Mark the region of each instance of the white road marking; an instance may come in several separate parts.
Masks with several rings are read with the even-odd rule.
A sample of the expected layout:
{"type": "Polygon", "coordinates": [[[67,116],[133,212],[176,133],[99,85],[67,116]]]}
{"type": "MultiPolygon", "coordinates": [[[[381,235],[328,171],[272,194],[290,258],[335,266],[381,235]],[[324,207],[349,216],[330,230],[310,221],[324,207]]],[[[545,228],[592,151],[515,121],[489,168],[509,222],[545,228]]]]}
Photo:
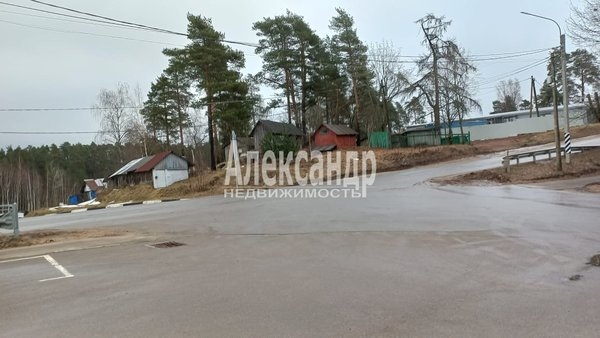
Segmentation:
{"type": "Polygon", "coordinates": [[[40,256],[35,256],[22,258],[12,259],[1,261],[0,263],[7,263],[28,260],[43,258],[55,268],[64,275],[63,276],[43,279],[38,281],[41,282],[49,281],[68,278],[75,277],[68,270],[61,265],[53,258],[49,255],[42,255],[40,256]]]}
{"type": "Polygon", "coordinates": [[[17,262],[18,261],[28,260],[40,258],[42,258],[45,256],[31,256],[33,257],[28,257],[22,258],[12,259],[1,261],[0,262],[1,263],[17,262]]]}
{"type": "Polygon", "coordinates": [[[58,270],[64,275],[63,277],[51,278],[40,280],[39,281],[41,282],[59,279],[66,278],[74,277],[74,276],[54,259],[49,255],[44,255],[43,257],[53,266],[58,270]]]}

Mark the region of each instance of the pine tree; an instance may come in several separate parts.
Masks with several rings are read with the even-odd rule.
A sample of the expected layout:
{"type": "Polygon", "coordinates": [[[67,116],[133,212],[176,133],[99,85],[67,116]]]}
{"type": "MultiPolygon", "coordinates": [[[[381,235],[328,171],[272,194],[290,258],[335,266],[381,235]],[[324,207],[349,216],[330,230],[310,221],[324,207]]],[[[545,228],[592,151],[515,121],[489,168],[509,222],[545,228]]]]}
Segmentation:
{"type": "MultiPolygon", "coordinates": [[[[237,86],[241,80],[239,72],[244,66],[245,62],[243,53],[225,45],[223,41],[225,38],[224,34],[215,30],[210,19],[205,17],[188,14],[188,37],[191,41],[186,47],[177,49],[165,49],[164,54],[172,58],[172,62],[180,62],[185,69],[185,75],[189,81],[195,85],[198,95],[198,100],[193,104],[197,107],[205,107],[207,112],[208,135],[210,152],[210,164],[211,170],[216,170],[216,144],[218,139],[216,135],[218,131],[216,122],[220,120],[219,113],[225,111],[219,105],[220,98],[240,93],[237,86]]],[[[239,114],[238,118],[245,123],[249,122],[249,114],[239,114]]],[[[245,101],[245,97],[238,96],[236,101],[245,101]]]]}
{"type": "Polygon", "coordinates": [[[584,49],[577,49],[570,54],[568,71],[578,92],[577,97],[580,102],[585,102],[586,92],[586,85],[598,88],[600,84],[600,70],[596,56],[584,49]]]}
{"type": "Polygon", "coordinates": [[[363,108],[361,103],[364,103],[364,96],[371,88],[370,82],[374,76],[368,68],[367,46],[360,39],[354,26],[354,18],[341,8],[336,8],[337,16],[333,17],[330,22],[330,28],[334,33],[331,40],[333,53],[339,58],[343,71],[349,78],[352,85],[351,89],[354,102],[354,123],[359,136],[357,139],[357,145],[360,145],[361,135],[361,129],[363,108]]]}

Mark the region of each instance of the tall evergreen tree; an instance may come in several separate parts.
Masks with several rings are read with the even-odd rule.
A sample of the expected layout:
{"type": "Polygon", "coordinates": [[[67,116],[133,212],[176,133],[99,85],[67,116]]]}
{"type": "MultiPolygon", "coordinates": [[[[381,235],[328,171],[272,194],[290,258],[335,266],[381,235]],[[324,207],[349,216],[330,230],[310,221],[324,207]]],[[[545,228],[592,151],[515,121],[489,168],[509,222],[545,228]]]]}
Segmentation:
{"type": "MultiPolygon", "coordinates": [[[[218,108],[220,98],[227,94],[244,93],[238,89],[242,80],[239,71],[244,67],[245,61],[243,53],[225,45],[223,41],[225,38],[224,34],[215,30],[210,19],[205,17],[188,14],[188,37],[191,41],[186,47],[177,49],[168,49],[163,52],[184,65],[186,76],[196,87],[199,96],[195,104],[198,107],[206,107],[207,114],[208,134],[210,153],[210,166],[212,170],[216,170],[216,154],[217,135],[216,121],[220,119],[216,114],[224,111],[218,108]]],[[[238,117],[248,123],[249,119],[249,113],[238,117]]],[[[246,100],[238,96],[239,101],[246,100]]]]}
{"type": "Polygon", "coordinates": [[[348,95],[350,87],[350,83],[342,68],[341,59],[333,51],[331,39],[327,38],[324,42],[320,49],[317,50],[316,76],[312,79],[311,84],[313,91],[315,103],[321,105],[325,116],[321,117],[321,122],[337,124],[350,124],[351,120],[348,95]]]}
{"type": "Polygon", "coordinates": [[[261,21],[254,23],[253,27],[260,39],[256,52],[263,57],[263,69],[261,73],[264,83],[274,88],[283,90],[288,108],[288,122],[291,123],[292,119],[306,134],[306,112],[308,108],[310,98],[315,96],[311,93],[314,89],[311,84],[315,74],[318,51],[322,44],[321,40],[305,21],[303,17],[293,13],[288,10],[284,16],[277,16],[273,18],[266,18],[261,21]],[[298,95],[301,107],[298,107],[298,95]]]}
{"type": "Polygon", "coordinates": [[[156,139],[162,136],[169,147],[171,143],[171,139],[177,135],[177,111],[174,107],[172,84],[166,74],[161,74],[156,81],[151,84],[151,88],[141,113],[147,125],[147,128],[153,132],[156,139]]]}
{"type": "Polygon", "coordinates": [[[568,70],[574,85],[578,92],[576,98],[581,102],[585,102],[586,85],[596,88],[600,87],[600,70],[596,56],[584,49],[577,49],[570,54],[568,70]]]}
{"type": "Polygon", "coordinates": [[[357,145],[360,145],[361,135],[361,129],[363,108],[360,103],[364,102],[364,97],[371,89],[371,82],[373,75],[368,67],[367,46],[360,39],[354,26],[354,18],[341,8],[336,8],[337,15],[330,20],[330,28],[334,33],[331,40],[332,46],[332,51],[340,61],[344,73],[350,80],[352,87],[351,89],[354,103],[354,124],[359,135],[357,139],[357,145]]]}
{"type": "Polygon", "coordinates": [[[189,126],[189,115],[188,110],[194,95],[191,92],[191,80],[185,75],[185,64],[179,59],[174,58],[170,60],[170,64],[164,73],[167,78],[169,86],[168,94],[169,102],[169,106],[174,124],[178,131],[178,137],[182,154],[185,147],[184,140],[184,129],[189,126]]]}

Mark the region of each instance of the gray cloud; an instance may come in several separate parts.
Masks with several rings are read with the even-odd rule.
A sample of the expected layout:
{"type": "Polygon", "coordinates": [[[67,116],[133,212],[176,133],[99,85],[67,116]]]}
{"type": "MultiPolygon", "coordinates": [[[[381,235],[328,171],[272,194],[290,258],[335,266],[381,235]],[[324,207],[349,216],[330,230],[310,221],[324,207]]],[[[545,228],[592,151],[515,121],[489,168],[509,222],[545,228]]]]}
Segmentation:
{"type": "MultiPolygon", "coordinates": [[[[251,24],[265,17],[282,14],[288,9],[303,16],[322,37],[329,34],[328,25],[336,6],[344,7],[354,16],[359,35],[367,44],[386,40],[390,41],[406,55],[420,55],[424,50],[420,44],[419,29],[413,22],[430,11],[454,21],[447,36],[452,36],[472,54],[486,54],[530,50],[558,45],[558,32],[553,24],[519,14],[521,10],[534,12],[554,18],[562,24],[569,15],[568,1],[461,1],[427,0],[410,2],[404,1],[226,1],[119,1],[85,2],[70,0],[51,0],[56,4],[141,23],[186,32],[186,13],[200,14],[212,18],[215,27],[226,34],[228,39],[253,42],[257,40],[251,24]]],[[[126,82],[133,86],[138,84],[146,93],[152,80],[159,75],[168,60],[160,53],[167,44],[182,45],[186,43],[185,37],[43,19],[0,12],[0,46],[0,109],[12,108],[65,107],[89,107],[95,103],[98,92],[103,88],[113,88],[117,82],[126,82]],[[2,21],[68,31],[77,31],[155,41],[159,44],[72,33],[57,32],[20,26],[2,21]]],[[[0,131],[88,131],[99,129],[98,122],[89,111],[47,112],[1,112],[0,131]]],[[[494,82],[490,80],[543,58],[546,54],[536,54],[515,60],[502,60],[478,63],[479,70],[478,79],[483,84],[477,95],[486,113],[491,110],[491,103],[495,98],[494,82]]],[[[95,135],[18,135],[0,134],[0,147],[70,142],[91,142],[95,135]]],[[[248,73],[260,70],[260,58],[255,55],[252,48],[235,46],[246,53],[248,73]]],[[[512,76],[522,80],[534,75],[541,83],[545,77],[544,65],[512,76]]],[[[30,12],[0,5],[0,10],[34,14],[30,12]]],[[[22,5],[40,7],[29,1],[8,0],[22,5]]],[[[523,82],[524,97],[529,83],[523,82]]]]}

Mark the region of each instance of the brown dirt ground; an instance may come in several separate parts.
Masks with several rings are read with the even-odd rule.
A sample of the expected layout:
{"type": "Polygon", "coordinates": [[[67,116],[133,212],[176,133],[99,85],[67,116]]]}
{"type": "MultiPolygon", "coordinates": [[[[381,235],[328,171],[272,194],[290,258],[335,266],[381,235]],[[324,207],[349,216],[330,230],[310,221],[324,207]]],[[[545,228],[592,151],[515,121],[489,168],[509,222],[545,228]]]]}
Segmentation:
{"type": "MultiPolygon", "coordinates": [[[[554,130],[541,133],[522,134],[517,136],[499,139],[474,141],[472,142],[472,146],[476,148],[478,152],[482,154],[503,151],[518,148],[539,145],[554,142],[554,130]]],[[[600,134],[600,123],[577,127],[574,127],[570,130],[572,138],[578,138],[600,134]]]]}
{"type": "MultiPolygon", "coordinates": [[[[468,157],[476,155],[503,151],[521,147],[549,143],[555,139],[552,130],[544,133],[519,135],[514,137],[490,140],[475,141],[470,145],[457,145],[430,147],[384,149],[372,149],[364,147],[349,149],[360,151],[373,150],[376,155],[378,172],[399,170],[468,157]]],[[[188,180],[176,183],[164,189],[153,189],[150,185],[146,184],[119,189],[115,189],[102,193],[97,197],[103,206],[112,202],[117,203],[121,202],[176,198],[190,198],[211,195],[223,194],[224,188],[224,181],[225,173],[223,169],[216,172],[201,172],[194,175],[188,180]]],[[[600,124],[594,124],[581,127],[575,127],[570,131],[574,138],[600,134],[600,124]]],[[[310,167],[309,163],[304,162],[300,170],[305,174],[310,167]]],[[[342,152],[342,173],[345,172],[345,154],[342,152]]],[[[48,213],[45,209],[39,212],[33,212],[30,216],[48,213]]],[[[490,179],[497,182],[504,180],[502,178],[490,179]]],[[[513,171],[512,175],[516,178],[517,172],[513,171]]],[[[293,168],[291,168],[293,178],[295,177],[293,168]]],[[[557,176],[553,178],[561,178],[557,176]]]]}
{"type": "Polygon", "coordinates": [[[88,229],[84,230],[65,231],[59,230],[46,230],[25,232],[20,235],[18,239],[13,237],[12,234],[0,235],[0,250],[10,248],[32,246],[37,245],[48,244],[57,242],[74,241],[93,238],[116,237],[126,235],[126,231],[99,229],[88,229]]]}
{"type": "MultiPolygon", "coordinates": [[[[399,170],[478,155],[503,151],[516,148],[549,143],[555,139],[552,130],[544,133],[519,135],[514,137],[492,140],[476,141],[471,145],[457,145],[433,147],[382,149],[354,148],[350,150],[375,150],[378,172],[399,170]]],[[[562,179],[589,175],[600,174],[600,151],[592,151],[573,155],[573,163],[560,174],[554,170],[554,161],[539,161],[535,164],[524,164],[511,167],[511,174],[506,174],[502,168],[482,171],[440,180],[441,184],[468,184],[485,182],[500,183],[520,183],[554,179],[562,179]]],[[[176,198],[185,198],[223,194],[225,170],[214,172],[201,172],[187,180],[163,189],[153,189],[150,185],[146,184],[107,191],[97,196],[102,207],[109,203],[176,198]]],[[[40,245],[49,243],[94,238],[121,236],[125,232],[112,230],[91,230],[76,231],[38,231],[23,233],[19,239],[15,239],[8,235],[0,235],[0,249],[22,246],[40,245]]],[[[600,134],[600,123],[583,127],[572,128],[571,135],[576,138],[600,134]]],[[[600,183],[586,186],[585,190],[592,192],[600,192],[600,183]]],[[[27,216],[43,215],[51,212],[46,209],[33,212],[27,216]]],[[[310,164],[304,163],[300,170],[304,173],[309,169],[310,164]]],[[[345,154],[343,154],[341,163],[345,163],[345,154]]],[[[346,170],[342,164],[342,174],[346,170]]],[[[68,209],[60,212],[67,212],[73,209],[68,209]]]]}
{"type": "Polygon", "coordinates": [[[586,191],[596,193],[600,193],[600,181],[599,183],[595,183],[586,185],[583,189],[586,191]]]}
{"type": "MultiPolygon", "coordinates": [[[[550,180],[568,179],[586,176],[600,175],[600,149],[573,154],[571,164],[568,165],[563,162],[563,172],[556,172],[556,159],[540,161],[534,163],[525,163],[517,165],[511,165],[510,172],[505,172],[505,169],[501,167],[493,169],[473,172],[467,174],[434,180],[435,182],[443,184],[480,184],[483,182],[504,184],[513,183],[511,184],[538,182],[550,180]]],[[[584,190],[592,192],[600,192],[600,182],[586,186],[584,190]]]]}

